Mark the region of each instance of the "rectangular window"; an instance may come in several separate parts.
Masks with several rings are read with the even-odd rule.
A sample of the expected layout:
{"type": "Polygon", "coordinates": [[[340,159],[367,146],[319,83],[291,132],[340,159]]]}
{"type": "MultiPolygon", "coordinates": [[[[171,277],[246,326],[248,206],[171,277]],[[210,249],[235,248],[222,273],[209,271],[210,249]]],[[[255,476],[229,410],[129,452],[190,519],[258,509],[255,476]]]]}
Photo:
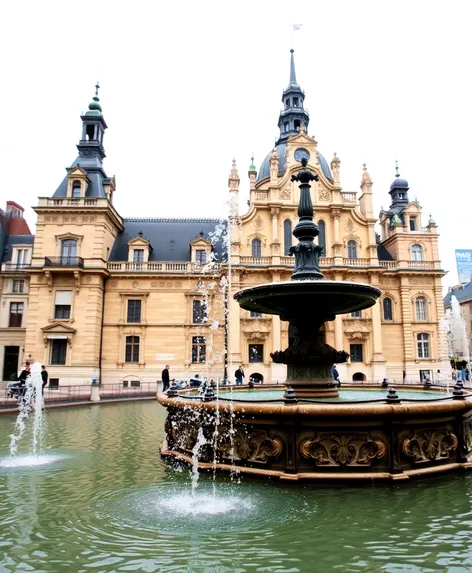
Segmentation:
{"type": "Polygon", "coordinates": [[[59,378],[50,378],[48,384],[48,388],[51,390],[58,389],[59,387],[59,378]]]}
{"type": "Polygon", "coordinates": [[[125,362],[130,363],[139,363],[139,358],[140,338],[137,336],[127,336],[126,339],[125,358],[125,362]]]}
{"type": "Polygon", "coordinates": [[[410,231],[416,231],[416,218],[412,217],[410,217],[409,221],[410,231]]]}
{"type": "Polygon", "coordinates": [[[299,101],[298,97],[294,97],[293,100],[293,107],[299,107],[299,101]]]}
{"type": "Polygon", "coordinates": [[[206,262],[206,250],[196,250],[196,262],[201,264],[205,264],[206,262]]]}
{"type": "Polygon", "coordinates": [[[432,382],[432,375],[431,370],[422,370],[424,369],[420,370],[420,379],[421,383],[425,383],[427,381],[432,382]]]}
{"type": "Polygon", "coordinates": [[[263,362],[263,351],[264,345],[262,344],[250,344],[249,347],[249,363],[258,363],[263,362]]]}
{"type": "Polygon", "coordinates": [[[24,293],[25,289],[25,281],[23,280],[18,280],[14,279],[12,282],[12,292],[15,293],[24,293]]]}
{"type": "Polygon", "coordinates": [[[70,319],[71,315],[72,291],[56,291],[55,296],[54,319],[70,319]]]}
{"type": "Polygon", "coordinates": [[[192,339],[192,363],[205,363],[206,359],[206,338],[202,336],[193,336],[192,339]]]}
{"type": "Polygon", "coordinates": [[[355,311],[351,313],[351,317],[354,318],[361,318],[362,314],[361,311],[355,311]]]}
{"type": "Polygon", "coordinates": [[[28,255],[28,251],[25,249],[18,249],[17,252],[16,264],[20,266],[23,265],[27,264],[28,255]]]}
{"type": "Polygon", "coordinates": [[[143,263],[144,261],[144,250],[142,249],[135,249],[133,252],[133,262],[136,263],[143,263]]]}
{"type": "Polygon", "coordinates": [[[351,344],[350,347],[350,352],[351,362],[363,362],[363,345],[361,344],[351,344]]]}
{"type": "Polygon", "coordinates": [[[430,358],[429,335],[424,333],[422,333],[417,335],[418,358],[422,359],[426,359],[430,358]]]}
{"type": "Polygon", "coordinates": [[[24,307],[24,303],[14,302],[10,302],[10,306],[9,327],[16,328],[21,328],[22,324],[22,319],[24,307]]]}
{"type": "MultiPolygon", "coordinates": [[[[63,339],[57,339],[51,341],[51,356],[50,363],[53,365],[66,365],[67,345],[67,340],[63,339]]],[[[52,379],[50,383],[51,386],[52,379]]]]}
{"type": "Polygon", "coordinates": [[[72,265],[74,261],[70,260],[75,258],[77,255],[77,240],[71,239],[62,240],[61,245],[61,257],[66,260],[65,262],[72,265]]]}
{"type": "Polygon", "coordinates": [[[127,315],[127,323],[141,323],[141,306],[142,300],[128,300],[127,315]]]}
{"type": "Polygon", "coordinates": [[[207,311],[207,306],[206,301],[198,300],[193,300],[192,307],[192,322],[195,324],[202,324],[208,321],[207,311]]]}
{"type": "Polygon", "coordinates": [[[251,317],[254,318],[260,318],[262,317],[262,313],[253,311],[251,311],[250,314],[251,317]]]}

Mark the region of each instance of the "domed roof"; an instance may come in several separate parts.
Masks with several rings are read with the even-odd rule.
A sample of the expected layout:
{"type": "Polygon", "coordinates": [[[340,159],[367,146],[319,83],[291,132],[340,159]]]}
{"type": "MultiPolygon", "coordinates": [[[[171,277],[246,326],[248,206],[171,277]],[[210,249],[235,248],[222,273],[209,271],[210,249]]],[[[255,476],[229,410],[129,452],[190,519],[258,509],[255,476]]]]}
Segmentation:
{"type": "MultiPolygon", "coordinates": [[[[278,174],[284,174],[286,167],[286,149],[287,145],[285,141],[275,147],[279,161],[278,170],[278,174]]],[[[263,161],[259,170],[256,182],[261,181],[270,177],[270,158],[273,152],[269,152],[263,161]]],[[[331,181],[334,181],[328,164],[325,158],[319,152],[318,155],[319,163],[324,176],[331,181]]]]}
{"type": "Polygon", "coordinates": [[[394,189],[404,189],[408,190],[409,189],[409,185],[407,180],[397,176],[390,186],[390,192],[394,189]]]}

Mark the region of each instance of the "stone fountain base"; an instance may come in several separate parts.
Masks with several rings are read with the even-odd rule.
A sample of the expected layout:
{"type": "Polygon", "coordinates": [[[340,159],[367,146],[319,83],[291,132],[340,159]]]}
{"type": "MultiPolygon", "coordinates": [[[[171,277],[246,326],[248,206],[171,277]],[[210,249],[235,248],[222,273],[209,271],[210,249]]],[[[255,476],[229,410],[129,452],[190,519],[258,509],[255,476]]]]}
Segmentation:
{"type": "Polygon", "coordinates": [[[161,393],[157,400],[169,411],[166,423],[166,442],[161,451],[164,458],[191,464],[200,426],[207,441],[199,451],[198,466],[202,469],[235,472],[272,479],[308,481],[403,480],[472,467],[472,399],[450,400],[415,403],[309,404],[259,403],[229,404],[168,397],[161,393]],[[215,422],[218,418],[220,422],[215,433],[215,422]]]}
{"type": "Polygon", "coordinates": [[[286,385],[292,387],[296,394],[297,398],[309,398],[314,399],[338,397],[338,385],[333,381],[332,370],[332,366],[296,366],[288,365],[287,370],[287,374],[286,385]]]}

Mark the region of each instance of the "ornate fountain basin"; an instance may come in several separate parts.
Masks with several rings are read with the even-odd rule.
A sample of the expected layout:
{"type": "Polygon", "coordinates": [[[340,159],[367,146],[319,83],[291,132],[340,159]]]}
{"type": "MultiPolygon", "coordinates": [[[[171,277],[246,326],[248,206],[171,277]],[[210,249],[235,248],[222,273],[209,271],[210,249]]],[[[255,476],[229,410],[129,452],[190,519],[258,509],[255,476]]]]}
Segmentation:
{"type": "Polygon", "coordinates": [[[235,293],[234,297],[243,309],[258,312],[280,315],[282,320],[289,320],[301,316],[308,316],[319,320],[321,324],[325,321],[334,320],[336,314],[344,314],[368,308],[374,305],[381,293],[379,289],[370,285],[361,283],[324,280],[289,281],[273,283],[268,283],[243,289],[235,293]]]}
{"type": "Polygon", "coordinates": [[[168,397],[161,393],[157,400],[169,410],[166,425],[167,439],[161,451],[164,457],[192,464],[192,454],[200,426],[207,441],[199,453],[198,466],[202,469],[239,472],[261,477],[314,482],[338,480],[402,480],[472,467],[472,397],[452,398],[438,392],[438,400],[394,403],[289,403],[237,402],[237,391],[233,403],[222,400],[209,402],[181,397],[168,397]]]}

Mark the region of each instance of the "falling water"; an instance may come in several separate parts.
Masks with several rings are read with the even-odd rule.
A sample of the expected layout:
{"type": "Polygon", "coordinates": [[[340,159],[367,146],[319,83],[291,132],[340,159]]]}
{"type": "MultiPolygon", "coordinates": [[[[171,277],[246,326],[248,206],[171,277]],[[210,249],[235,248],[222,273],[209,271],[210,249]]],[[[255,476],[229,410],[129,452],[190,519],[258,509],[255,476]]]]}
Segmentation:
{"type": "Polygon", "coordinates": [[[19,400],[18,406],[19,412],[15,424],[13,433],[10,437],[10,456],[13,457],[17,454],[18,446],[24,435],[27,425],[28,419],[33,418],[32,456],[37,456],[42,446],[43,408],[41,366],[39,362],[35,362],[32,367],[30,375],[26,378],[25,393],[19,400]]]}
{"type": "Polygon", "coordinates": [[[460,304],[456,296],[453,295],[451,299],[451,316],[453,325],[456,326],[455,330],[460,332],[453,332],[454,335],[458,334],[460,338],[463,353],[465,354],[467,366],[466,367],[470,375],[470,356],[469,343],[466,324],[462,316],[460,304]]]}
{"type": "Polygon", "coordinates": [[[198,465],[201,448],[208,442],[204,436],[203,432],[203,428],[204,427],[200,426],[195,444],[192,451],[192,469],[191,478],[192,494],[192,498],[195,499],[196,491],[198,484],[199,478],[199,474],[198,465]]]}

